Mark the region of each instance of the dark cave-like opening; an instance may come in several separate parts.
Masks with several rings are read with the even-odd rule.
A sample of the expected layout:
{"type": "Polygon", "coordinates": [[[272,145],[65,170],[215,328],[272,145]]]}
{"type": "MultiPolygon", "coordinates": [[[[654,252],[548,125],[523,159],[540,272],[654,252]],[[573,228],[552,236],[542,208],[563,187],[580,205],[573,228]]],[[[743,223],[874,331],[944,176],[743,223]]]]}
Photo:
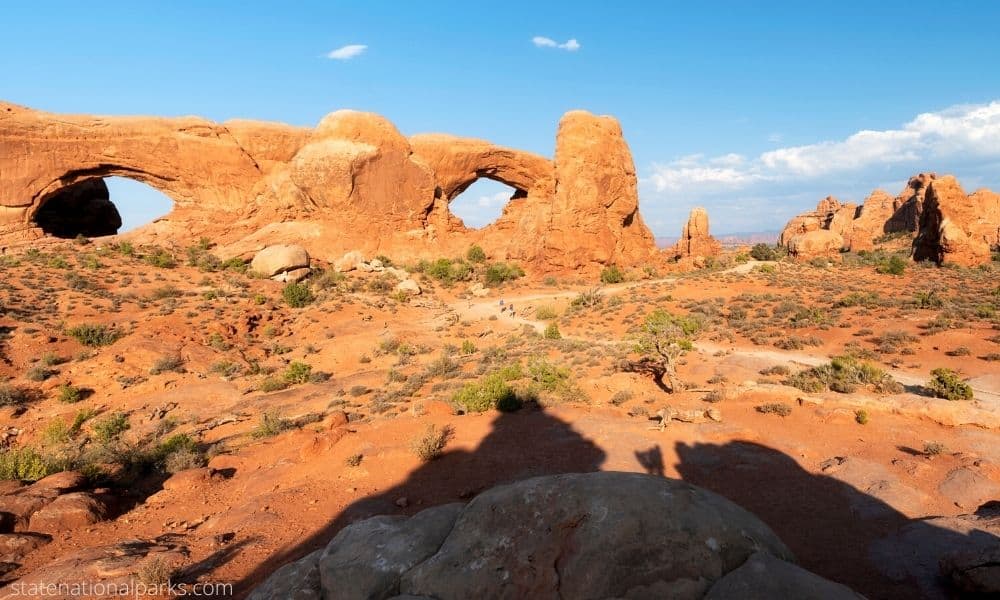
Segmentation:
{"type": "Polygon", "coordinates": [[[110,193],[104,179],[94,178],[85,180],[66,187],[54,193],[46,199],[34,215],[34,224],[42,229],[46,234],[61,238],[71,239],[79,236],[97,237],[117,234],[122,225],[122,218],[117,208],[110,198],[110,193]]]}

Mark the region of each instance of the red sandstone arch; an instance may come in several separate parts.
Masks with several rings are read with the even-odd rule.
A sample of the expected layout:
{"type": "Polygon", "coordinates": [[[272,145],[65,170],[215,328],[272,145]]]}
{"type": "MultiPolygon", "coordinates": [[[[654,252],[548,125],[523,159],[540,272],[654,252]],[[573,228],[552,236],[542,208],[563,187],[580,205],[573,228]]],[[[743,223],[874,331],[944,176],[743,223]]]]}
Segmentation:
{"type": "Polygon", "coordinates": [[[232,254],[242,254],[280,239],[306,244],[311,254],[333,261],[347,251],[392,252],[402,257],[431,258],[458,251],[478,242],[493,256],[571,267],[589,264],[634,263],[655,257],[654,239],[639,217],[635,168],[617,120],[580,111],[569,112],[559,121],[554,159],[474,140],[445,135],[420,135],[407,140],[383,116],[342,110],[327,115],[314,130],[273,123],[234,121],[218,124],[200,118],[108,117],[51,114],[0,102],[0,244],[15,244],[39,238],[45,232],[32,225],[33,218],[46,201],[84,181],[118,175],[150,185],[174,200],[176,209],[154,229],[142,233],[156,241],[210,234],[232,254]],[[471,231],[451,220],[448,203],[478,178],[494,179],[518,190],[499,221],[481,230],[471,231]]]}
{"type": "Polygon", "coordinates": [[[451,201],[480,178],[488,178],[510,186],[518,192],[514,197],[533,196],[550,196],[554,194],[554,168],[551,161],[539,155],[495,145],[487,141],[457,137],[443,134],[422,134],[411,137],[409,141],[415,155],[429,166],[434,173],[440,194],[446,201],[451,201]]]}
{"type": "Polygon", "coordinates": [[[179,118],[101,117],[47,114],[8,104],[0,104],[0,141],[4,149],[0,161],[0,224],[30,224],[35,213],[49,198],[83,181],[104,177],[119,176],[140,181],[164,193],[179,206],[206,205],[214,210],[237,211],[247,202],[252,186],[263,176],[260,167],[225,126],[192,117],[179,118]]]}

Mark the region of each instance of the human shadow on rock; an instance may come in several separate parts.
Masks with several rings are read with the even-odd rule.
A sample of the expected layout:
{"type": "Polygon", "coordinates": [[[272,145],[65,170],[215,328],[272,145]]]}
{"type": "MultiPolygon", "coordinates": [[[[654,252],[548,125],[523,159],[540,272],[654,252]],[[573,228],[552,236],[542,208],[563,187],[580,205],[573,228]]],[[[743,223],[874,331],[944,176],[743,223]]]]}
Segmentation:
{"type": "Polygon", "coordinates": [[[793,552],[801,566],[824,577],[847,585],[872,600],[880,599],[951,598],[965,597],[942,578],[938,562],[943,555],[964,549],[1000,544],[1000,538],[979,529],[966,534],[937,526],[924,519],[911,519],[874,495],[884,492],[886,482],[878,481],[863,491],[835,478],[806,471],[791,457],[777,450],[756,443],[737,441],[718,445],[677,443],[678,471],[684,480],[717,493],[749,510],[771,527],[793,552]]]}
{"type": "MultiPolygon", "coordinates": [[[[237,596],[244,596],[280,567],[324,546],[346,525],[375,515],[392,514],[410,515],[435,505],[457,502],[466,502],[478,493],[498,485],[544,475],[598,471],[604,462],[605,452],[566,423],[540,408],[532,406],[513,413],[499,413],[493,422],[491,431],[473,451],[456,450],[447,451],[436,459],[425,463],[411,473],[403,483],[352,503],[327,524],[291,547],[275,554],[259,565],[236,586],[237,596]],[[397,506],[397,500],[406,498],[406,507],[397,506]]],[[[459,430],[463,425],[459,419],[454,426],[459,430]]]]}

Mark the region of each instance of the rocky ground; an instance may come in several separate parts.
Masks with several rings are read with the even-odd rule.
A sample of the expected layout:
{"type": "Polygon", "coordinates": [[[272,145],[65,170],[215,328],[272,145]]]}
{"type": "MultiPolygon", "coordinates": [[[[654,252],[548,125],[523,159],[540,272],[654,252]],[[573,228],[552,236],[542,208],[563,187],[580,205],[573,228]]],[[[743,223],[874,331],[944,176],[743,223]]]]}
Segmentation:
{"type": "Polygon", "coordinates": [[[0,426],[3,435],[0,550],[6,584],[62,580],[232,582],[242,597],[279,567],[325,545],[346,523],[375,514],[413,514],[432,505],[467,500],[494,485],[536,475],[594,471],[630,471],[680,478],[718,493],[754,513],[781,538],[804,568],[874,598],[949,597],[937,563],[949,550],[989,536],[989,501],[1000,498],[1000,375],[1000,296],[995,267],[961,269],[908,264],[901,274],[886,273],[879,253],[847,254],[842,264],[759,262],[734,252],[686,274],[659,266],[600,274],[527,272],[474,260],[391,266],[391,257],[335,265],[317,264],[300,284],[253,276],[241,261],[215,261],[210,243],[170,249],[80,239],[0,258],[0,426]],[[657,308],[687,318],[672,393],[637,349],[657,308]],[[972,399],[935,398],[931,370],[944,368],[959,374],[946,388],[961,395],[966,381],[972,399]]]}

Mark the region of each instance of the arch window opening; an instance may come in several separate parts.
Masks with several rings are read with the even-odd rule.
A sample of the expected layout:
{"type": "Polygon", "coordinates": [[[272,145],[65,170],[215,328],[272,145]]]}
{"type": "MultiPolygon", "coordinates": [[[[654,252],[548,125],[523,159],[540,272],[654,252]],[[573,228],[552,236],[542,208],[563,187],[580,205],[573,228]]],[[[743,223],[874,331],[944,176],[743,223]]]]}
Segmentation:
{"type": "Polygon", "coordinates": [[[500,182],[485,178],[479,178],[449,202],[449,209],[453,215],[461,219],[465,226],[471,229],[481,229],[496,222],[502,214],[505,206],[513,199],[525,197],[524,192],[500,182]]]}
{"type": "Polygon", "coordinates": [[[79,236],[90,237],[99,237],[128,232],[150,223],[172,211],[173,201],[163,193],[144,183],[123,177],[108,177],[87,179],[66,187],[56,192],[46,200],[34,215],[33,222],[47,234],[58,238],[71,239],[79,236]]]}

